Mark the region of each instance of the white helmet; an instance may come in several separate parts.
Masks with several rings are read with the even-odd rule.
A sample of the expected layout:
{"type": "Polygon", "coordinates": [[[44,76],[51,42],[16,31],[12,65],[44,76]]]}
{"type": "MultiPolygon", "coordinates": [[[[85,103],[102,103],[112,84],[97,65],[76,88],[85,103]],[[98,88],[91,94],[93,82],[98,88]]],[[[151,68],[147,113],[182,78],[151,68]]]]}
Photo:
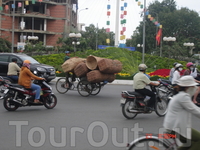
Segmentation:
{"type": "Polygon", "coordinates": [[[143,71],[147,69],[147,66],[145,64],[141,64],[138,66],[139,70],[139,71],[143,71]]]}
{"type": "Polygon", "coordinates": [[[183,67],[183,65],[179,63],[177,64],[176,64],[175,68],[178,69],[176,68],[183,67]]]}

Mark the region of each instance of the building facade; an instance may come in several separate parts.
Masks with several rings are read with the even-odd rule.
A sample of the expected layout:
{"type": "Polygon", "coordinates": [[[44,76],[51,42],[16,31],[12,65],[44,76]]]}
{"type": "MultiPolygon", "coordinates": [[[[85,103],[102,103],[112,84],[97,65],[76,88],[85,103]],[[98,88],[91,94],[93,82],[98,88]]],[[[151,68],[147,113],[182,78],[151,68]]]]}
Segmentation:
{"type": "Polygon", "coordinates": [[[15,50],[18,43],[23,43],[27,41],[29,37],[38,37],[38,41],[42,41],[45,46],[55,46],[58,39],[59,38],[67,37],[69,35],[70,31],[74,31],[77,27],[77,20],[78,0],[1,0],[0,5],[4,9],[0,11],[0,34],[1,38],[5,38],[11,42],[14,38],[14,44],[15,50]]]}

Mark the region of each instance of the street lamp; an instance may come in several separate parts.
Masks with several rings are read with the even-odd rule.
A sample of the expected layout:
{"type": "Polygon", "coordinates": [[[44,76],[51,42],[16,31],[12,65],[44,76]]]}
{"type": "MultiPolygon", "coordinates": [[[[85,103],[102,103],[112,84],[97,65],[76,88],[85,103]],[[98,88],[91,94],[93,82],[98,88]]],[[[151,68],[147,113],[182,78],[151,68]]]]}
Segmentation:
{"type": "Polygon", "coordinates": [[[137,47],[143,47],[143,44],[137,44],[137,47]]]}
{"type": "Polygon", "coordinates": [[[74,54],[76,51],[76,45],[80,45],[80,44],[79,40],[78,42],[79,38],[81,38],[82,34],[81,36],[81,33],[71,33],[70,32],[69,37],[73,39],[72,43],[74,46],[74,54]]]}
{"type": "Polygon", "coordinates": [[[165,37],[164,36],[163,41],[168,41],[166,42],[172,41],[176,41],[176,38],[174,37],[165,37]]]}
{"type": "Polygon", "coordinates": [[[78,30],[79,32],[81,28],[81,25],[79,21],[79,16],[80,12],[84,10],[88,10],[88,8],[83,8],[85,9],[82,9],[78,11],[78,16],[77,14],[78,18],[78,24],[77,22],[78,30]]]}
{"type": "Polygon", "coordinates": [[[184,43],[183,46],[190,47],[191,47],[190,52],[191,56],[193,54],[194,44],[195,43],[184,43]]]}
{"type": "Polygon", "coordinates": [[[176,38],[174,37],[163,37],[163,41],[170,42],[170,41],[175,42],[176,40],[176,38]]]}

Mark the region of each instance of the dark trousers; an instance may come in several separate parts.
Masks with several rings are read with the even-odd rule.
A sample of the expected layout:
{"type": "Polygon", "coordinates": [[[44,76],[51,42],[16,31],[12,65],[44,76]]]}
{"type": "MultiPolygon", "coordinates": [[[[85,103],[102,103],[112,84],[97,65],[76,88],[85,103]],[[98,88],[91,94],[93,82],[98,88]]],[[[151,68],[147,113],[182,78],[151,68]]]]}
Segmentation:
{"type": "Polygon", "coordinates": [[[156,97],[155,93],[149,90],[150,89],[143,88],[145,89],[135,89],[135,91],[143,95],[151,97],[149,101],[148,102],[148,107],[150,107],[154,108],[156,99],[156,97]]]}
{"type": "Polygon", "coordinates": [[[68,71],[66,74],[66,83],[71,83],[69,81],[69,77],[73,78],[72,79],[72,81],[73,83],[76,79],[76,77],[74,73],[71,75],[70,74],[68,71]]]}

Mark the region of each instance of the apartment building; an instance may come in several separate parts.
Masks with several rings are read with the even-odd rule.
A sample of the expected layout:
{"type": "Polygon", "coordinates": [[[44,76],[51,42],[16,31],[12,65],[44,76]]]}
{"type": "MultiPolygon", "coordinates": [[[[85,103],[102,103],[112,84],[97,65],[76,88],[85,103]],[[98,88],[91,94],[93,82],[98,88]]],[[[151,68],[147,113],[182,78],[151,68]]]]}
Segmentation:
{"type": "Polygon", "coordinates": [[[57,41],[59,37],[66,37],[69,35],[70,31],[74,31],[77,27],[77,20],[78,0],[0,0],[0,6],[2,6],[3,10],[0,10],[0,36],[7,39],[12,43],[12,35],[14,38],[14,46],[16,50],[18,44],[26,42],[28,39],[28,37],[38,37],[37,41],[41,41],[47,46],[55,46],[57,41]]]}

